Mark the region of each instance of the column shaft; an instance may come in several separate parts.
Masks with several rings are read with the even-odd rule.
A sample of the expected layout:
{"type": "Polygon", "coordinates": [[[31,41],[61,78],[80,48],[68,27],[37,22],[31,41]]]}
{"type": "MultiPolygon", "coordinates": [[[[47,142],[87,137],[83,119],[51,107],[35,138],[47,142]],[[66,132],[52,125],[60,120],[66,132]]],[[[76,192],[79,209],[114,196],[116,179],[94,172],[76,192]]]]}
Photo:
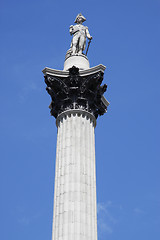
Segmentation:
{"type": "Polygon", "coordinates": [[[95,120],[93,116],[84,111],[78,112],[77,113],[71,112],[68,114],[62,114],[62,116],[58,118],[57,123],[58,130],[57,139],[56,167],[55,174],[54,206],[52,240],[97,240],[97,230],[96,195],[96,184],[95,161],[95,143],[94,134],[95,120]]]}

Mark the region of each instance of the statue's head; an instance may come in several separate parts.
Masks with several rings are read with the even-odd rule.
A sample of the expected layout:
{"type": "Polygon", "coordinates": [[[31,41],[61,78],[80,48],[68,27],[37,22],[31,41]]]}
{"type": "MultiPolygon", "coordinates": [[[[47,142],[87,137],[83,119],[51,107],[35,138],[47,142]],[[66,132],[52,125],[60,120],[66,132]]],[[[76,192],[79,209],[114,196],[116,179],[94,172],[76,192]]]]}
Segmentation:
{"type": "Polygon", "coordinates": [[[75,23],[79,23],[77,24],[82,23],[87,20],[86,19],[81,13],[79,13],[76,18],[75,21],[75,23]]]}

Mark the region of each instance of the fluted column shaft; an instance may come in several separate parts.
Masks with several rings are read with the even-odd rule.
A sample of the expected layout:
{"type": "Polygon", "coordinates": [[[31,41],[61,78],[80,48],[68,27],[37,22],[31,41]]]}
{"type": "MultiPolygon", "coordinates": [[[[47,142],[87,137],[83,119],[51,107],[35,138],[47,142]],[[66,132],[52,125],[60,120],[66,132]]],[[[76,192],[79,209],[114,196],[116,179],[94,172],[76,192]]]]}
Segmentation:
{"type": "Polygon", "coordinates": [[[97,240],[97,221],[96,198],[96,184],[95,161],[95,138],[94,134],[95,122],[95,117],[86,111],[78,110],[71,110],[60,114],[57,118],[57,126],[58,130],[57,139],[56,167],[55,174],[54,206],[52,240],[97,240]]]}

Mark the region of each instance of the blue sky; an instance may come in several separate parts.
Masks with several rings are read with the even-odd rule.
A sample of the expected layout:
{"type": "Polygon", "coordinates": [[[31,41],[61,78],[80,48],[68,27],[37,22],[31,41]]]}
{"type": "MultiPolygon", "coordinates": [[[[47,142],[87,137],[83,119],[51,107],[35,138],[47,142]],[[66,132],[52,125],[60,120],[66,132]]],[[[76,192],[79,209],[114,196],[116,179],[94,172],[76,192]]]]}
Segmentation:
{"type": "Polygon", "coordinates": [[[49,110],[50,98],[46,91],[42,71],[45,66],[57,69],[63,69],[64,57],[70,45],[71,37],[68,30],[78,13],[82,12],[87,19],[86,23],[93,38],[88,54],[90,65],[95,66],[101,63],[107,67],[105,72],[104,83],[108,83],[108,90],[105,96],[110,103],[107,114],[98,119],[96,130],[97,199],[98,203],[98,240],[142,240],[160,240],[160,149],[159,145],[160,127],[160,113],[159,108],[160,96],[159,92],[160,86],[159,70],[160,66],[160,0],[93,0],[69,1],[57,0],[30,0],[26,1],[14,0],[2,0],[0,12],[1,35],[0,54],[1,81],[0,96],[1,113],[0,124],[0,144],[1,148],[0,155],[1,160],[0,173],[1,194],[0,203],[0,239],[7,240],[11,239],[22,240],[28,240],[32,239],[51,240],[53,197],[54,169],[56,146],[56,137],[57,131],[54,118],[50,116],[49,110]]]}

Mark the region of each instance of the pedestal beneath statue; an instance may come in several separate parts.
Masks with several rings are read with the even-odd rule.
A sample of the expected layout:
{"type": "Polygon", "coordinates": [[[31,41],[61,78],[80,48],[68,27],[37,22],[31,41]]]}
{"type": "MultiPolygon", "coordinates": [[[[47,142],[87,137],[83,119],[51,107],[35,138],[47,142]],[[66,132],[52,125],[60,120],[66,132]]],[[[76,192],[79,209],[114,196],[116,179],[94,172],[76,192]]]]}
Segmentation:
{"type": "Polygon", "coordinates": [[[78,54],[76,55],[66,56],[64,64],[64,70],[66,71],[73,67],[74,66],[80,69],[80,70],[84,70],[89,69],[90,65],[89,67],[89,62],[87,56],[83,54],[79,55],[78,54]]]}

